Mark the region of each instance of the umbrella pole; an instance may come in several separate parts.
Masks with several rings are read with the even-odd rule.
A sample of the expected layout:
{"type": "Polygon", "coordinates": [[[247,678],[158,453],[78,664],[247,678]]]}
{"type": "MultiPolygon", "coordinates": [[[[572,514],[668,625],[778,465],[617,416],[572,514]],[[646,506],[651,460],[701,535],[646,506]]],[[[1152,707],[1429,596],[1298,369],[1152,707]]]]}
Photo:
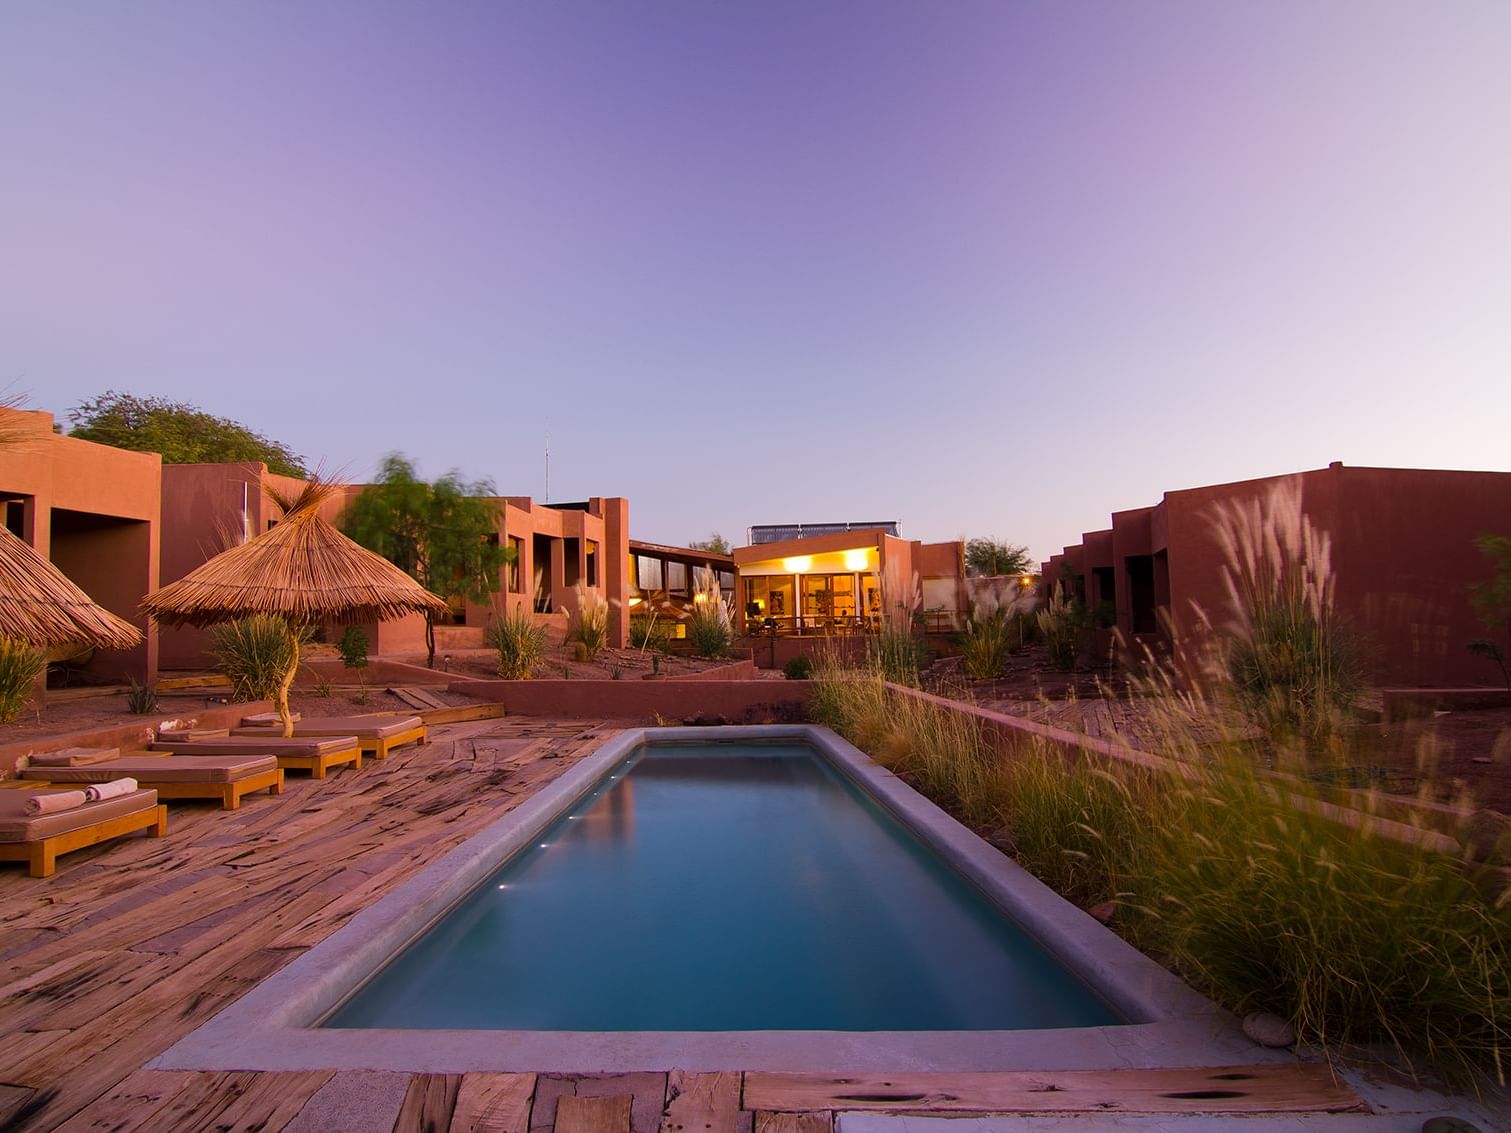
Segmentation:
{"type": "Polygon", "coordinates": [[[293,622],[288,622],[288,629],[290,640],[290,665],[277,690],[276,706],[282,722],[284,738],[291,738],[293,734],[293,723],[288,701],[289,691],[296,675],[300,660],[299,633],[293,622]]]}

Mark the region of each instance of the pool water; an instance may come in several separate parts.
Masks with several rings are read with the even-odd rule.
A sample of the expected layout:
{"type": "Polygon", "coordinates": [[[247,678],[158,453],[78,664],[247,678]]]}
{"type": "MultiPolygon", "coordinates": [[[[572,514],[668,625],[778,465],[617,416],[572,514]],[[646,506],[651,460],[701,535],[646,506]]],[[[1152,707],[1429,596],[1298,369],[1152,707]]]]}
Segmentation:
{"type": "Polygon", "coordinates": [[[399,955],[325,1020],[324,1027],[581,1031],[922,1030],[997,1030],[1108,1025],[1123,1021],[960,876],[804,743],[681,744],[644,747],[399,955]]]}

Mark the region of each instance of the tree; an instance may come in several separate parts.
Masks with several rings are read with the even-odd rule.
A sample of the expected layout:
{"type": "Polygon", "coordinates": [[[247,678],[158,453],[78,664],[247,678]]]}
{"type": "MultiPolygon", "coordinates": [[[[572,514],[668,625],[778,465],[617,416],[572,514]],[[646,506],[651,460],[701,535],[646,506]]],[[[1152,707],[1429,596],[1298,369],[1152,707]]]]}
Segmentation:
{"type": "Polygon", "coordinates": [[[1495,573],[1492,578],[1470,587],[1470,602],[1481,621],[1495,637],[1469,642],[1470,651],[1494,661],[1501,670],[1509,691],[1511,691],[1511,537],[1483,534],[1474,543],[1494,564],[1495,573]]]}
{"type": "Polygon", "coordinates": [[[1026,546],[1011,544],[1005,541],[982,537],[970,539],[966,545],[965,553],[967,573],[972,576],[1020,575],[1032,572],[1033,564],[1026,546]]]}
{"type": "Polygon", "coordinates": [[[272,473],[301,478],[310,475],[301,458],[285,445],[267,438],[234,421],[209,414],[193,406],[154,397],[143,398],[113,390],[78,405],[68,412],[72,436],[133,451],[158,452],[167,464],[245,462],[264,462],[272,473]]]}
{"type": "Polygon", "coordinates": [[[715,532],[706,540],[688,543],[689,549],[704,551],[721,555],[729,555],[731,551],[730,543],[720,534],[715,532]]]}
{"type": "MultiPolygon", "coordinates": [[[[483,603],[499,589],[501,567],[513,556],[498,538],[499,505],[487,498],[497,494],[489,481],[465,483],[455,470],[431,484],[419,479],[410,460],[395,452],[383,459],[378,480],[364,488],[342,515],[341,528],[351,539],[389,560],[434,594],[449,600],[459,597],[483,603]]],[[[434,614],[426,613],[427,667],[435,667],[434,614]]]]}

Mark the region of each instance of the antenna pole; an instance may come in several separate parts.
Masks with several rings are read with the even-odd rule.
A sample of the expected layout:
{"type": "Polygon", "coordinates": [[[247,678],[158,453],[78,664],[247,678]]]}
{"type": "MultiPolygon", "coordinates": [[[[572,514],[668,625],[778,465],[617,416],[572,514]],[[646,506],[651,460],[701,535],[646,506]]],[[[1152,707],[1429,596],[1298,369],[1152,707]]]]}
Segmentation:
{"type": "Polygon", "coordinates": [[[550,468],[549,445],[549,434],[547,433],[545,437],[544,462],[544,495],[543,502],[549,503],[550,495],[550,468]]]}

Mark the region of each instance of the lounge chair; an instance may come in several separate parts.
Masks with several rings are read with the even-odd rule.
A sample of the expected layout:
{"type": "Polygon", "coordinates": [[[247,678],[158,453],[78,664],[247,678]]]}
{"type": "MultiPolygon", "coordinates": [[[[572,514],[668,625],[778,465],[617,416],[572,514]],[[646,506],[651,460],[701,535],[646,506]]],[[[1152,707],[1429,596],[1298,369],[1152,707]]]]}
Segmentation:
{"type": "Polygon", "coordinates": [[[218,738],[202,739],[186,742],[160,739],[150,745],[150,750],[185,757],[203,757],[245,755],[270,755],[275,757],[280,768],[308,770],[313,778],[324,778],[329,768],[350,762],[358,770],[362,765],[362,747],[356,736],[315,737],[287,739],[277,736],[226,735],[218,738]]]}
{"type": "Polygon", "coordinates": [[[27,861],[31,877],[49,877],[55,872],[57,855],[96,844],[144,828],[154,837],[162,837],[167,831],[166,807],[158,803],[157,793],[150,789],[141,789],[127,795],[91,802],[63,811],[39,815],[26,815],[26,802],[39,795],[59,793],[54,791],[15,788],[0,790],[0,861],[27,861]]]}
{"type": "MultiPolygon", "coordinates": [[[[356,735],[364,753],[383,760],[392,749],[411,742],[427,743],[427,728],[419,716],[385,716],[367,715],[363,716],[304,719],[294,723],[293,732],[295,738],[342,736],[356,735]]],[[[240,727],[233,730],[233,736],[265,736],[271,730],[267,727],[240,727]]]]}
{"type": "Polygon", "coordinates": [[[250,755],[211,757],[188,757],[144,753],[69,766],[29,766],[18,774],[23,779],[43,781],[53,785],[74,785],[106,782],[121,778],[135,778],[142,786],[153,788],[162,799],[219,799],[225,809],[238,809],[243,795],[268,788],[274,795],[283,793],[284,774],[274,757],[250,755]]]}

